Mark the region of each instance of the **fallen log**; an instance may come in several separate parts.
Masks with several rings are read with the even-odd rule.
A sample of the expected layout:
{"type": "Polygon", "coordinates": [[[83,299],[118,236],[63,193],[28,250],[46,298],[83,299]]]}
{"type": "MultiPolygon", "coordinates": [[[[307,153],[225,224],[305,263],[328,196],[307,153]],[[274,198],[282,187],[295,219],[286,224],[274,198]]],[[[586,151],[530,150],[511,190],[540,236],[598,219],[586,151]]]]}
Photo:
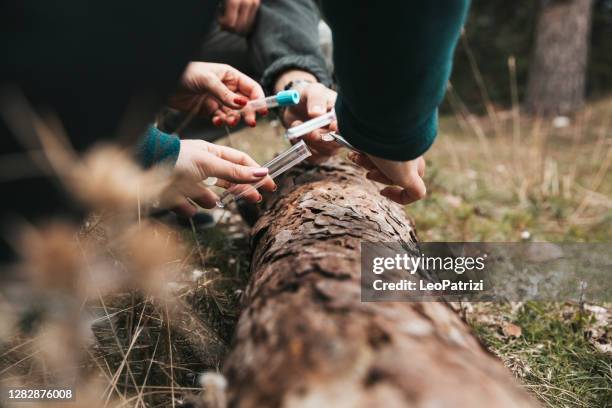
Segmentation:
{"type": "Polygon", "coordinates": [[[230,406],[245,407],[490,407],[526,407],[535,405],[498,360],[485,350],[470,330],[447,304],[432,302],[360,302],[360,241],[404,242],[414,247],[416,236],[401,207],[378,195],[379,186],[365,179],[362,171],[347,163],[332,161],[319,166],[290,172],[279,183],[279,192],[265,200],[262,214],[252,229],[253,258],[251,279],[246,294],[246,304],[238,323],[233,348],[224,365],[230,406]]]}

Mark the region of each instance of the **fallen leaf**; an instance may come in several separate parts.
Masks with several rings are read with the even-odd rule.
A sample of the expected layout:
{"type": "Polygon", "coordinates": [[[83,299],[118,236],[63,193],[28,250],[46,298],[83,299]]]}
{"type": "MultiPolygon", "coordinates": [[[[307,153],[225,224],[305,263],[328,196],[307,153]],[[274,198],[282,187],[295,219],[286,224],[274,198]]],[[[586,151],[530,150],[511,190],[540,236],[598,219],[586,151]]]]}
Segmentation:
{"type": "Polygon", "coordinates": [[[503,328],[503,332],[506,337],[512,337],[517,338],[521,336],[522,332],[522,331],[521,327],[515,324],[511,323],[506,323],[503,328]]]}

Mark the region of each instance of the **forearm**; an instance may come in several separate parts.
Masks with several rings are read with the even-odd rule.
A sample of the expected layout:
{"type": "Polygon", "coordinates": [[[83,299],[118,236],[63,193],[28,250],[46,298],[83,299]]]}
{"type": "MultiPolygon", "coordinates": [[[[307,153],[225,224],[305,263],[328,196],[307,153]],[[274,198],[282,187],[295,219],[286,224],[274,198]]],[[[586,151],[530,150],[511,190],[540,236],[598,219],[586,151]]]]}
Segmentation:
{"type": "Polygon", "coordinates": [[[467,13],[470,0],[449,0],[366,2],[350,2],[334,0],[323,0],[323,9],[334,33],[334,62],[339,91],[336,107],[340,131],[354,146],[367,153],[387,159],[402,161],[411,160],[423,154],[432,144],[437,133],[437,109],[442,100],[451,69],[454,49],[467,13]]]}

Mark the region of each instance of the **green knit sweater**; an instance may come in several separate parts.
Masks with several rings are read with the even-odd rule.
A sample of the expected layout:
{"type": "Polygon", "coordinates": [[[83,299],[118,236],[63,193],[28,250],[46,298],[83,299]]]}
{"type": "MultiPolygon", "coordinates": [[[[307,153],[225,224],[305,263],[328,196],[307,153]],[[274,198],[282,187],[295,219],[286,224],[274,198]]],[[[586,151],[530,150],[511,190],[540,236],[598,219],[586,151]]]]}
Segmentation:
{"type": "Polygon", "coordinates": [[[178,136],[165,133],[161,131],[154,126],[150,126],[144,135],[140,140],[137,146],[136,155],[137,159],[144,168],[148,168],[156,164],[163,163],[174,165],[178,157],[180,149],[180,140],[178,136]]]}

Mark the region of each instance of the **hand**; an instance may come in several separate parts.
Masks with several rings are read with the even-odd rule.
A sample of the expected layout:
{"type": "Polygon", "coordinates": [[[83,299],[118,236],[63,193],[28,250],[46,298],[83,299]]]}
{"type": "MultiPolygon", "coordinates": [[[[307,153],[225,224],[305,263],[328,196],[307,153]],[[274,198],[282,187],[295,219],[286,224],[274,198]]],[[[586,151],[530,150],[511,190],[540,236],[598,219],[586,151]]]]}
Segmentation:
{"type": "MultiPolygon", "coordinates": [[[[190,62],[181,78],[179,90],[170,98],[169,105],[173,108],[188,112],[194,111],[198,114],[213,116],[212,123],[219,127],[224,124],[234,126],[239,122],[241,115],[240,109],[250,100],[264,97],[264,92],[257,82],[229,65],[223,64],[199,62],[190,62]]],[[[256,111],[249,110],[242,113],[245,121],[249,126],[256,126],[256,111]]],[[[267,110],[263,109],[257,112],[263,115],[267,114],[267,110]]]]}
{"type": "MultiPolygon", "coordinates": [[[[306,83],[300,85],[298,89],[300,92],[300,103],[285,110],[281,118],[286,127],[291,127],[299,125],[305,121],[323,114],[333,109],[337,96],[336,92],[319,83],[306,83]]],[[[315,162],[321,162],[334,155],[340,150],[341,146],[335,142],[324,141],[321,136],[327,133],[339,131],[335,120],[327,127],[316,130],[303,137],[303,139],[308,145],[312,152],[310,161],[315,162]]]]}
{"type": "Polygon", "coordinates": [[[243,35],[247,35],[252,31],[260,4],[260,0],[225,0],[223,14],[219,16],[218,21],[219,24],[224,30],[243,35]]]}
{"type": "MultiPolygon", "coordinates": [[[[243,184],[257,182],[265,178],[265,182],[262,188],[268,191],[276,190],[275,182],[268,176],[268,169],[260,167],[252,158],[245,153],[228,147],[217,145],[201,140],[182,140],[179,155],[175,167],[178,178],[171,188],[171,205],[175,211],[186,217],[192,217],[198,210],[185,198],[189,198],[204,208],[214,208],[219,198],[216,194],[204,186],[203,181],[210,177],[218,178],[216,185],[223,188],[230,188],[234,183],[243,184]]],[[[247,192],[244,197],[248,201],[257,202],[263,199],[257,190],[253,189],[247,192]]]]}
{"type": "Polygon", "coordinates": [[[422,156],[414,160],[402,162],[386,160],[361,153],[351,152],[348,156],[351,161],[360,166],[368,170],[366,177],[371,180],[385,184],[389,186],[380,191],[380,194],[400,204],[408,204],[419,200],[425,197],[426,193],[426,187],[423,179],[425,171],[425,162],[422,156]]]}

